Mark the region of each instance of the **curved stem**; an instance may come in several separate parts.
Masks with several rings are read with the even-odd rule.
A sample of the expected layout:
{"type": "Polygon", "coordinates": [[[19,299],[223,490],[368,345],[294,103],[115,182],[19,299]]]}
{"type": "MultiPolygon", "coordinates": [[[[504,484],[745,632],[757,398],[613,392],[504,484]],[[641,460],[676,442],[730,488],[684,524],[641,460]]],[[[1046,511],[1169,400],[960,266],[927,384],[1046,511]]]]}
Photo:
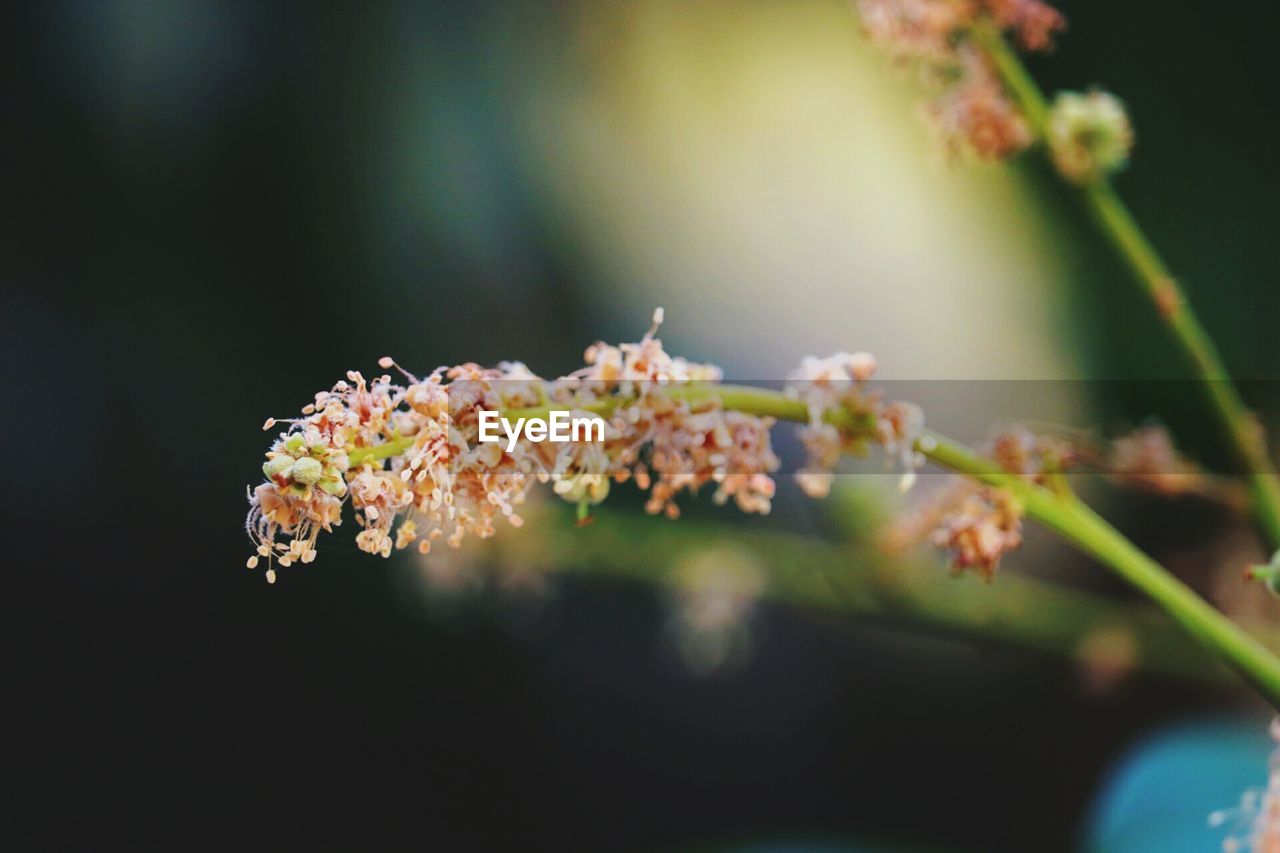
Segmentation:
{"type": "Polygon", "coordinates": [[[1063,512],[1037,515],[1041,522],[1068,537],[1085,551],[1109,566],[1128,582],[1156,602],[1207,648],[1218,653],[1274,707],[1280,708],[1280,661],[1260,643],[1200,597],[1188,586],[1141,551],[1087,505],[1073,498],[1063,512]]]}
{"type": "MultiPolygon", "coordinates": [[[[1233,622],[1198,596],[1194,591],[1133,545],[1127,538],[1070,493],[1050,491],[1002,469],[993,462],[939,434],[928,431],[916,441],[916,449],[937,464],[1013,494],[1028,515],[1093,556],[1164,609],[1195,638],[1255,687],[1267,701],[1280,710],[1280,660],[1233,622]]],[[[717,399],[722,407],[789,421],[807,421],[807,406],[778,392],[743,386],[692,383],[667,387],[663,393],[690,401],[717,399]]],[[[833,410],[826,415],[826,420],[851,432],[860,432],[868,426],[845,410],[833,410]]],[[[507,417],[546,417],[548,409],[523,409],[503,413],[507,417]]],[[[617,400],[606,400],[599,407],[616,407],[617,400]]]]}
{"type": "Polygon", "coordinates": [[[937,447],[925,454],[938,463],[982,481],[1012,491],[1023,504],[1026,513],[1094,557],[1162,607],[1204,646],[1215,652],[1276,707],[1280,709],[1280,661],[1261,644],[1201,598],[1197,593],[1149,557],[1094,511],[1071,494],[1055,494],[997,469],[990,463],[968,450],[932,435],[937,447]]]}
{"type": "MultiPolygon", "coordinates": [[[[1231,380],[1216,346],[1187,302],[1179,284],[1109,181],[1102,180],[1077,187],[1103,234],[1126,263],[1204,385],[1213,412],[1249,482],[1256,517],[1272,547],[1280,547],[1280,480],[1270,459],[1262,433],[1231,380]]],[[[1046,98],[1000,31],[988,21],[975,27],[972,34],[988,55],[1010,92],[1014,95],[1036,136],[1044,140],[1050,114],[1046,98]]]]}

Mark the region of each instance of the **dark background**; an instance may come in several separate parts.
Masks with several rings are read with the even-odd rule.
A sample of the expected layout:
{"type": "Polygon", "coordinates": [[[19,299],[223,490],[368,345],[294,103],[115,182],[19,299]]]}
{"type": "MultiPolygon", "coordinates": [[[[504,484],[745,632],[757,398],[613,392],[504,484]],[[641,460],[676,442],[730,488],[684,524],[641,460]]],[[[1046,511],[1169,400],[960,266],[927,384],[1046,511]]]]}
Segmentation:
{"type": "MultiPolygon", "coordinates": [[[[1020,850],[1070,848],[1099,780],[1121,747],[1163,721],[1239,704],[1240,696],[1140,678],[1101,698],[1080,691],[1076,670],[1054,658],[773,608],[762,613],[757,656],[742,671],[696,680],[657,649],[663,602],[643,585],[563,579],[553,611],[530,630],[481,605],[434,617],[406,598],[394,567],[337,544],[303,574],[270,588],[244,569],[243,495],[266,442],[257,425],[390,350],[419,365],[520,356],[551,371],[576,360],[584,343],[619,331],[584,307],[581,259],[541,210],[509,145],[504,69],[484,49],[487,29],[505,16],[555,39],[561,4],[45,3],[18,10],[3,29],[6,96],[3,331],[5,474],[7,644],[4,832],[22,849],[690,848],[758,839],[908,838],[943,849],[1020,850]],[[374,216],[366,188],[387,179],[362,155],[371,138],[370,106],[404,81],[386,46],[420,42],[443,108],[458,110],[471,174],[494,198],[484,252],[466,251],[438,220],[374,216]]],[[[1277,356],[1274,215],[1280,144],[1273,34],[1261,2],[1211,10],[1201,4],[1064,3],[1073,28],[1054,56],[1032,62],[1047,89],[1105,81],[1132,105],[1142,153],[1119,186],[1180,273],[1235,370],[1267,377],[1277,356]]],[[[1018,164],[1050,199],[1081,286],[1071,299],[1078,345],[1111,376],[1180,376],[1174,354],[1119,268],[1039,162],[1018,164]]],[[[1138,417],[1156,404],[1138,385],[1098,401],[1104,415],[1138,417]]],[[[1172,414],[1193,445],[1212,435],[1193,401],[1172,414]]],[[[1139,535],[1159,535],[1163,521],[1133,516],[1139,535]]]]}

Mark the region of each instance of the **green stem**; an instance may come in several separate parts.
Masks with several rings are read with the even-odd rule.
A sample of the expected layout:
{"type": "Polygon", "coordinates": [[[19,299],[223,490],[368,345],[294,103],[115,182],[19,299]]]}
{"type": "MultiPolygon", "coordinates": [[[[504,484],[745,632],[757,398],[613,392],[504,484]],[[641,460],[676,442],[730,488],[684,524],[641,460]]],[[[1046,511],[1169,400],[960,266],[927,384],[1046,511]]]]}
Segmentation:
{"type": "Polygon", "coordinates": [[[1083,550],[1109,566],[1127,581],[1162,607],[1203,645],[1221,656],[1274,707],[1280,709],[1280,661],[1260,643],[1200,597],[1189,587],[1141,551],[1090,508],[1078,500],[1072,500],[1065,513],[1038,513],[1039,521],[1071,539],[1083,550]]]}
{"type": "MultiPolygon", "coordinates": [[[[1151,243],[1109,181],[1101,180],[1077,187],[1101,231],[1129,267],[1204,385],[1212,410],[1248,480],[1256,516],[1272,547],[1280,547],[1280,480],[1269,457],[1263,436],[1232,382],[1218,350],[1189,304],[1166,263],[1151,243]]],[[[973,34],[992,61],[1010,92],[1014,95],[1037,138],[1045,139],[1049,117],[1049,102],[997,27],[985,22],[974,28],[973,34]]]]}
{"type": "MultiPolygon", "coordinates": [[[[938,434],[929,431],[916,442],[916,449],[935,463],[1013,494],[1029,515],[1100,561],[1167,611],[1187,631],[1249,682],[1275,707],[1280,710],[1280,661],[1258,642],[1140,550],[1112,526],[1069,493],[1052,492],[998,467],[995,463],[938,434]]],[[[693,402],[716,398],[723,407],[789,421],[807,421],[807,406],[778,392],[741,386],[692,383],[668,387],[664,393],[693,402]]],[[[841,410],[827,413],[826,420],[855,433],[866,428],[862,421],[841,410]]],[[[547,409],[526,409],[504,412],[505,417],[547,417],[547,409]]],[[[616,407],[616,399],[598,405],[616,407]]]]}
{"type": "Polygon", "coordinates": [[[411,447],[414,441],[414,436],[401,436],[390,440],[382,444],[369,447],[357,448],[348,453],[348,460],[351,468],[356,468],[365,463],[383,460],[403,453],[411,447]]]}
{"type": "Polygon", "coordinates": [[[995,468],[992,463],[964,448],[931,434],[935,447],[924,452],[936,463],[1013,492],[1028,514],[1116,572],[1122,578],[1157,603],[1208,649],[1216,653],[1271,703],[1280,710],[1280,660],[1186,585],[1140,550],[1101,517],[1074,496],[1052,493],[995,468]]]}

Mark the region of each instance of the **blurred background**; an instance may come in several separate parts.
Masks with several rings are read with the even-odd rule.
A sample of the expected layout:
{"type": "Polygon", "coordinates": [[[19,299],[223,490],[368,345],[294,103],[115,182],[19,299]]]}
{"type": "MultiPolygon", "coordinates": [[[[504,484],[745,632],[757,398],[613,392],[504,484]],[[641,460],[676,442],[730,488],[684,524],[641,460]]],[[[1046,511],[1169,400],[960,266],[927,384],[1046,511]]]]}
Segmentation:
{"type": "MultiPolygon", "coordinates": [[[[669,351],[720,364],[735,381],[779,380],[805,355],[867,348],[939,425],[971,441],[1020,416],[1112,429],[1158,413],[1195,457],[1218,463],[1215,434],[1171,344],[1075,203],[1035,156],[1001,167],[947,163],[920,120],[917,81],[870,48],[844,2],[257,3],[105,1],[31,4],[6,24],[3,337],[6,552],[10,795],[0,807],[0,831],[22,849],[446,849],[1215,850],[1222,836],[1205,818],[1266,778],[1266,711],[1097,567],[1038,533],[991,584],[949,577],[937,554],[892,561],[874,547],[874,526],[897,506],[891,483],[871,474],[843,476],[833,500],[814,505],[784,482],[773,516],[748,519],[694,500],[679,523],[644,516],[634,495],[611,499],[592,528],[574,529],[571,512],[549,503],[532,524],[464,553],[368,559],[343,532],[273,587],[245,568],[244,485],[258,481],[265,416],[287,416],[351,368],[371,371],[384,353],[423,373],[440,364],[520,359],[545,376],[574,369],[592,340],[637,340],[660,304],[669,351]]],[[[1272,37],[1255,2],[1218,15],[1191,1],[1150,6],[1073,0],[1058,51],[1030,64],[1047,90],[1103,83],[1130,104],[1139,144],[1119,187],[1179,275],[1253,404],[1275,415],[1274,193],[1280,171],[1272,37]]],[[[1248,528],[1212,505],[1098,492],[1099,503],[1134,539],[1239,618],[1274,632],[1277,606],[1238,582],[1240,568],[1263,555],[1248,528]]]]}

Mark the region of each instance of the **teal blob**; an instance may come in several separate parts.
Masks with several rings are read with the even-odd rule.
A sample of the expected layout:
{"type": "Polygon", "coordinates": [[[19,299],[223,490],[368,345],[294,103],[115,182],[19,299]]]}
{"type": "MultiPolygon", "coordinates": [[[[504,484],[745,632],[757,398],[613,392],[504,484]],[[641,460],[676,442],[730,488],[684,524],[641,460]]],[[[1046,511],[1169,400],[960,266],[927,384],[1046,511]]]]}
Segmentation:
{"type": "Polygon", "coordinates": [[[1237,806],[1244,791],[1266,787],[1269,755],[1272,748],[1266,719],[1218,719],[1179,724],[1148,737],[1131,748],[1114,766],[1100,788],[1085,834],[1084,849],[1096,853],[1217,853],[1233,822],[1215,828],[1209,825],[1209,815],[1216,811],[1237,806]]]}

